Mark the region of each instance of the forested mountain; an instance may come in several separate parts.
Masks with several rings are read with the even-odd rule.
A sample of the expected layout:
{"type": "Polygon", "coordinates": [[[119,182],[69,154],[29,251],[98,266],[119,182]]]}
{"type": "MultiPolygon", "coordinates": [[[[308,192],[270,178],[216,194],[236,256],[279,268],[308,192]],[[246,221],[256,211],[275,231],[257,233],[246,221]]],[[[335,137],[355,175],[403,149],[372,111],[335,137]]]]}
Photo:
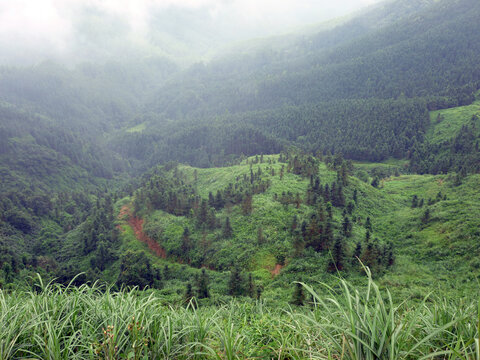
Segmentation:
{"type": "MultiPolygon", "coordinates": [[[[427,2],[395,1],[375,9],[331,30],[303,38],[287,48],[260,49],[249,53],[240,52],[205,64],[198,64],[172,78],[160,87],[153,100],[146,106],[148,113],[155,112],[154,120],[148,115],[136,122],[145,124],[145,132],[121,136],[122,141],[140,143],[147,153],[155,153],[158,147],[165,146],[176,152],[166,140],[174,132],[178,137],[179,129],[170,125],[179,121],[187,133],[191,127],[203,122],[209,124],[214,119],[231,133],[242,123],[252,124],[266,134],[274,134],[277,139],[302,146],[305,134],[318,133],[329,141],[307,142],[306,149],[324,152],[329,151],[343,152],[367,160],[376,160],[391,157],[405,157],[415,141],[422,142],[427,120],[426,111],[472,103],[480,78],[480,70],[476,60],[480,52],[479,26],[476,20],[480,13],[480,5],[474,0],[452,1],[427,2]],[[406,117],[410,119],[387,130],[387,134],[374,144],[368,143],[369,151],[365,150],[364,138],[373,133],[385,133],[385,129],[378,127],[378,123],[385,124],[406,117]],[[399,113],[396,100],[419,104],[406,113],[399,113]],[[278,119],[286,117],[290,119],[282,121],[284,129],[279,131],[277,121],[266,126],[264,118],[278,119]],[[407,133],[414,133],[418,138],[404,145],[401,139],[407,133]],[[373,121],[364,120],[365,109],[374,109],[373,121]],[[337,125],[347,118],[348,127],[339,132],[337,125]],[[346,113],[335,111],[338,107],[347,108],[346,113]],[[162,134],[151,139],[152,132],[162,134]],[[403,146],[389,146],[399,141],[403,146]],[[376,26],[366,26],[373,21],[376,26]],[[322,113],[312,110],[322,108],[322,113]],[[355,126],[358,120],[362,127],[355,126]]],[[[209,134],[195,148],[212,156],[219,151],[212,152],[206,145],[209,134]]],[[[256,143],[251,145],[258,152],[269,152],[271,147],[256,143]]],[[[181,160],[201,165],[205,163],[192,155],[181,160]]],[[[230,152],[222,146],[226,154],[230,152]]],[[[136,155],[127,151],[126,155],[136,155]]]]}
{"type": "MultiPolygon", "coordinates": [[[[206,266],[219,272],[229,269],[231,260],[224,252],[243,251],[243,266],[247,270],[253,249],[293,259],[294,247],[285,245],[300,239],[292,231],[265,247],[249,239],[250,250],[236,248],[232,243],[245,241],[226,230],[226,219],[240,223],[246,219],[229,215],[233,208],[239,212],[245,199],[269,193],[267,204],[277,207],[297,206],[306,226],[331,230],[327,240],[312,239],[305,231],[302,235],[303,246],[313,249],[325,261],[328,251],[334,251],[338,238],[348,238],[342,230],[354,192],[378,187],[385,178],[406,172],[444,174],[455,170],[456,174],[444,180],[456,188],[479,169],[479,114],[477,98],[480,82],[480,3],[475,0],[438,1],[399,0],[382,3],[315,33],[290,35],[239,46],[207,63],[198,63],[186,69],[163,58],[154,57],[101,64],[85,63],[72,68],[47,61],[31,67],[1,67],[0,72],[0,209],[0,238],[8,258],[41,269],[66,281],[82,270],[88,270],[85,280],[101,277],[119,284],[138,281],[120,277],[116,271],[133,266],[124,254],[132,243],[122,242],[116,222],[122,204],[146,219],[145,236],[158,244],[165,240],[163,250],[154,250],[195,267],[206,266]],[[193,179],[192,166],[203,168],[239,164],[250,156],[283,153],[282,158],[250,173],[240,173],[222,188],[212,187],[213,201],[193,179]],[[344,163],[352,177],[354,169],[348,160],[381,162],[391,158],[397,159],[402,166],[354,174],[368,184],[348,187],[339,174],[344,163]],[[160,212],[181,227],[167,227],[180,236],[164,235],[162,227],[155,227],[155,217],[160,212]],[[333,205],[330,225],[326,218],[312,225],[312,215],[317,215],[319,201],[326,210],[333,205]],[[291,174],[291,182],[276,181],[280,171],[291,174]],[[319,167],[327,172],[325,183],[315,177],[319,167]],[[272,183],[279,188],[271,193],[272,183]],[[297,154],[306,164],[291,155],[297,154]]],[[[380,272],[388,268],[389,239],[379,239],[376,250],[380,272]]],[[[153,265],[147,269],[148,285],[161,284],[153,265]]],[[[365,248],[364,233],[357,231],[355,241],[365,248]]],[[[356,244],[347,240],[348,253],[354,253],[356,244]]],[[[285,231],[276,217],[275,224],[285,231]]],[[[368,202],[375,207],[377,198],[368,202]]]]}

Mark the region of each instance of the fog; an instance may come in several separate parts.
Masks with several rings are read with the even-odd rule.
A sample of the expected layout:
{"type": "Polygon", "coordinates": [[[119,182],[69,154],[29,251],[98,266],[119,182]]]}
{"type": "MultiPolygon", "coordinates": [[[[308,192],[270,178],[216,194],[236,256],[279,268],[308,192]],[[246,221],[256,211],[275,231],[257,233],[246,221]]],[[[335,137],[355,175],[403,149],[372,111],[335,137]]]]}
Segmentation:
{"type": "Polygon", "coordinates": [[[184,64],[207,57],[223,47],[248,39],[292,32],[311,24],[315,24],[346,15],[378,1],[371,0],[260,0],[0,0],[0,64],[34,64],[47,59],[73,63],[84,61],[104,61],[111,58],[122,59],[161,55],[184,64]]]}

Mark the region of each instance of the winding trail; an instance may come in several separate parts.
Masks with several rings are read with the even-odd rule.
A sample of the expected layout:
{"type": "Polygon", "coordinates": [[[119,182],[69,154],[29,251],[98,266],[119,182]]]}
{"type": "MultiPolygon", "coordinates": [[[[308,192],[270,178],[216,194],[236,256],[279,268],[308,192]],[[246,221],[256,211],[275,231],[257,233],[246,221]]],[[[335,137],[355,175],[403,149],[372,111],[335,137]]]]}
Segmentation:
{"type": "Polygon", "coordinates": [[[119,219],[123,219],[127,218],[127,222],[131,227],[134,232],[136,239],[146,244],[149,248],[156,256],[166,259],[167,255],[165,250],[154,240],[146,235],[143,230],[143,226],[144,220],[140,218],[134,217],[128,205],[124,205],[121,209],[119,215],[118,214],[119,219]]]}
{"type": "MultiPolygon", "coordinates": [[[[153,239],[149,237],[145,234],[143,230],[143,226],[144,220],[140,218],[133,216],[131,209],[128,205],[124,205],[120,210],[118,217],[118,219],[123,220],[131,227],[134,233],[136,239],[141,242],[147,244],[148,248],[157,256],[165,260],[167,257],[166,251],[153,239]]],[[[270,271],[272,278],[278,276],[280,272],[284,265],[276,264],[274,269],[270,271]]],[[[121,225],[118,226],[121,228],[121,225]]]]}

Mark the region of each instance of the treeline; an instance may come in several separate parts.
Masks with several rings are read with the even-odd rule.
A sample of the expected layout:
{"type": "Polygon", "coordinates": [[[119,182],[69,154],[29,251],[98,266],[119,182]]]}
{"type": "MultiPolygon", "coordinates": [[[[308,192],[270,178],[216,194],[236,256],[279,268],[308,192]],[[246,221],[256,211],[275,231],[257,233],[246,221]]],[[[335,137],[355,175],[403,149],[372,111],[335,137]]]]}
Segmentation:
{"type": "Polygon", "coordinates": [[[185,120],[174,124],[164,123],[160,117],[154,122],[148,123],[149,131],[134,133],[123,133],[113,138],[111,142],[112,148],[126,158],[132,159],[133,165],[143,171],[153,166],[171,161],[176,161],[198,167],[206,167],[226,165],[236,162],[240,156],[252,156],[258,154],[273,154],[282,151],[286,142],[279,138],[269,135],[249,124],[239,125],[218,120],[219,125],[212,124],[210,120],[202,121],[185,120]]]}

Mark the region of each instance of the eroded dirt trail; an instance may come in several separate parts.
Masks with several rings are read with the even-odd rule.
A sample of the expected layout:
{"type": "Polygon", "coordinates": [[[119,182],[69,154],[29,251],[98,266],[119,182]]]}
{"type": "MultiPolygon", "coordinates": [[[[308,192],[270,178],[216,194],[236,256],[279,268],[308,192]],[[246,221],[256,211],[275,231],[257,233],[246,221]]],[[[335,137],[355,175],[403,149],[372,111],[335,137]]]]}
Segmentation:
{"type": "Polygon", "coordinates": [[[272,277],[275,277],[279,275],[281,270],[284,266],[279,264],[276,264],[275,268],[274,269],[270,271],[272,275],[272,277]]]}
{"type": "Polygon", "coordinates": [[[127,218],[127,221],[133,230],[136,238],[140,241],[148,245],[149,249],[153,252],[159,257],[165,259],[167,256],[166,252],[157,242],[146,235],[143,230],[143,226],[144,220],[140,218],[134,217],[130,209],[126,204],[121,209],[119,214],[119,218],[123,219],[127,218]]]}

